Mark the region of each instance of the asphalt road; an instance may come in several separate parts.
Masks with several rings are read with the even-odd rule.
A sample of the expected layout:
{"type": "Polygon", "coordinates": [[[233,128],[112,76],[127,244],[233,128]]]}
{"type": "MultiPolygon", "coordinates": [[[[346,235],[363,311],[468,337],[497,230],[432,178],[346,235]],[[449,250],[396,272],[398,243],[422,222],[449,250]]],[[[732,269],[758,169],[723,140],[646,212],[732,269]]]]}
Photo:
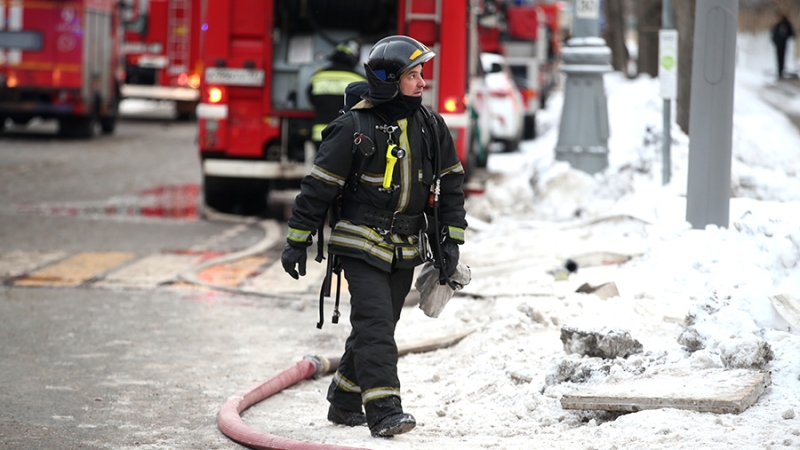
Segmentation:
{"type": "MultiPolygon", "coordinates": [[[[176,275],[190,265],[247,249],[265,240],[266,230],[284,229],[280,222],[267,229],[254,224],[203,220],[198,212],[199,165],[194,144],[195,124],[174,122],[159,108],[122,119],[114,135],[88,140],[61,140],[55,137],[55,124],[36,122],[25,128],[12,127],[0,136],[0,449],[242,449],[218,431],[215,414],[230,396],[287,368],[302,357],[297,348],[321,355],[339,354],[345,327],[314,328],[317,318],[312,294],[287,292],[273,297],[227,293],[182,282],[176,275]]],[[[278,257],[281,245],[276,244],[236,264],[199,273],[206,281],[232,287],[258,282],[262,293],[289,279],[270,269],[278,257]]]]}
{"type": "Polygon", "coordinates": [[[0,447],[7,449],[115,449],[144,448],[153,449],[242,448],[217,431],[216,413],[228,397],[283,370],[303,356],[291,353],[298,340],[307,342],[307,347],[332,354],[338,351],[339,339],[313,329],[314,312],[273,307],[268,300],[194,292],[134,291],[124,292],[42,288],[28,289],[3,287],[0,293],[0,386],[0,447]],[[279,343],[292,338],[293,346],[283,348],[279,343]]]}

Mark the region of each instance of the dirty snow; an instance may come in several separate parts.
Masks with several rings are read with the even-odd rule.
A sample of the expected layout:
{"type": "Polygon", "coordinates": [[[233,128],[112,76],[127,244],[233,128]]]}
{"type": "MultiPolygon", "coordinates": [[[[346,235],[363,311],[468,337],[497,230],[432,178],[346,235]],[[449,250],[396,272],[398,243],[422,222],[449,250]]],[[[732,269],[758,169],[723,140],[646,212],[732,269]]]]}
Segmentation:
{"type": "MultiPolygon", "coordinates": [[[[461,260],[471,267],[474,282],[452,300],[437,319],[428,318],[416,307],[405,308],[396,336],[400,344],[471,330],[475,331],[453,347],[401,357],[399,367],[404,407],[417,418],[418,428],[394,439],[372,439],[367,429],[335,426],[325,420],[328,377],[302,382],[244,412],[243,418],[255,429],[300,441],[379,449],[507,449],[552,448],[608,449],[639,448],[662,449],[800,448],[800,332],[789,325],[771,305],[768,296],[783,293],[800,298],[800,134],[782,113],[762,99],[773,83],[772,53],[765,36],[740,36],[735,99],[730,227],[693,230],[685,220],[689,137],[672,124],[672,179],[662,186],[661,149],[661,102],[657,81],[643,75],[631,81],[614,72],[605,76],[610,122],[610,166],[601,174],[590,176],[553,159],[563,98],[554,95],[539,116],[540,138],[522,143],[520,153],[492,154],[488,166],[493,175],[484,196],[468,199],[470,227],[461,260]],[[577,387],[625,379],[671,367],[684,370],[740,368],[770,371],[772,383],[752,407],[737,415],[663,409],[624,414],[563,410],[558,399],[577,387]],[[559,337],[564,326],[585,330],[617,330],[640,342],[643,350],[624,359],[606,360],[567,353],[559,337]],[[620,295],[602,301],[597,295],[574,292],[585,283],[595,286],[610,282],[615,283],[620,295]],[[578,272],[566,273],[562,268],[568,258],[579,263],[578,272]]],[[[346,323],[324,329],[342,341],[349,330],[346,323]]],[[[786,97],[784,107],[797,109],[799,100],[786,97]]]]}

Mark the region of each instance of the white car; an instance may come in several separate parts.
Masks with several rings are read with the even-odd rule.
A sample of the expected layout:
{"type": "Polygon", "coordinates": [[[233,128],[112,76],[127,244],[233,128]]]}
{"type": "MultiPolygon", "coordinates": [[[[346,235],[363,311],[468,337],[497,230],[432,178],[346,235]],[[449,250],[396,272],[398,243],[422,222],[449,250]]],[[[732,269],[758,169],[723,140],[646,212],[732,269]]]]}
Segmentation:
{"type": "Polygon", "coordinates": [[[503,143],[505,151],[515,151],[523,134],[525,107],[521,92],[515,83],[510,69],[503,55],[492,53],[481,53],[481,61],[488,94],[487,100],[490,117],[490,134],[493,141],[503,143]]]}

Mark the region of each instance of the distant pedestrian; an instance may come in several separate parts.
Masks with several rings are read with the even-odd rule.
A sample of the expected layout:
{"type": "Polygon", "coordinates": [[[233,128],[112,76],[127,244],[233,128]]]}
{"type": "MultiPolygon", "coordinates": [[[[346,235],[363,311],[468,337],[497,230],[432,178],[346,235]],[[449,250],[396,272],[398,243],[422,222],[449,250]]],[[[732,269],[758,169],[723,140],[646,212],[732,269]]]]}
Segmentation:
{"type": "Polygon", "coordinates": [[[785,58],[786,49],[788,40],[794,36],[794,30],[786,15],[780,14],[780,20],[772,27],[772,39],[776,47],[777,57],[778,79],[782,79],[784,74],[785,58]]]}

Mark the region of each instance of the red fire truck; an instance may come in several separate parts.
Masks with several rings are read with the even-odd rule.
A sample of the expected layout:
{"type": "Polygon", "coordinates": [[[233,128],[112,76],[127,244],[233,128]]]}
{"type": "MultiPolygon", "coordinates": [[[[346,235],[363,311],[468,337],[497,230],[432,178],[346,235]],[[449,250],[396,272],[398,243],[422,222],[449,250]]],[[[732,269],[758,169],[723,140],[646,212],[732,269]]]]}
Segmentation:
{"type": "MultiPolygon", "coordinates": [[[[487,7],[479,19],[479,32],[482,51],[503,54],[511,67],[516,78],[529,80],[520,86],[530,115],[534,114],[540,105],[544,109],[546,100],[552,90],[557,87],[560,76],[558,65],[562,37],[562,25],[566,5],[564,1],[548,0],[517,2],[510,0],[487,0],[487,7]],[[533,105],[534,100],[539,103],[533,105]]],[[[530,132],[530,123],[526,123],[526,131],[527,139],[533,137],[530,132]]]]}
{"type": "Polygon", "coordinates": [[[198,139],[203,178],[203,189],[206,206],[229,212],[236,197],[244,204],[264,202],[269,191],[297,186],[301,178],[311,170],[315,149],[309,140],[313,113],[306,91],[310,76],[322,65],[337,43],[351,38],[362,42],[362,60],[366,60],[371,45],[387,35],[402,34],[411,36],[432,48],[438,55],[425,68],[428,90],[423,97],[428,106],[442,114],[450,129],[462,160],[468,172],[477,164],[489,135],[478,131],[479,122],[486,120],[480,113],[484,106],[478,69],[478,41],[475,13],[478,0],[346,0],[333,2],[322,0],[238,0],[229,2],[208,2],[204,23],[203,74],[198,115],[198,139]]]}
{"type": "Polygon", "coordinates": [[[92,137],[100,126],[103,133],[110,134],[115,129],[119,100],[118,74],[119,68],[117,29],[119,21],[119,10],[116,0],[60,0],[56,1],[0,0],[0,130],[4,127],[8,119],[17,124],[25,124],[35,117],[58,120],[60,135],[80,137],[92,137]]]}
{"type": "Polygon", "coordinates": [[[174,101],[178,119],[186,120],[192,117],[198,103],[201,67],[200,61],[201,11],[205,2],[198,0],[123,0],[124,39],[121,48],[125,63],[125,82],[121,87],[122,98],[131,98],[174,101]]]}

